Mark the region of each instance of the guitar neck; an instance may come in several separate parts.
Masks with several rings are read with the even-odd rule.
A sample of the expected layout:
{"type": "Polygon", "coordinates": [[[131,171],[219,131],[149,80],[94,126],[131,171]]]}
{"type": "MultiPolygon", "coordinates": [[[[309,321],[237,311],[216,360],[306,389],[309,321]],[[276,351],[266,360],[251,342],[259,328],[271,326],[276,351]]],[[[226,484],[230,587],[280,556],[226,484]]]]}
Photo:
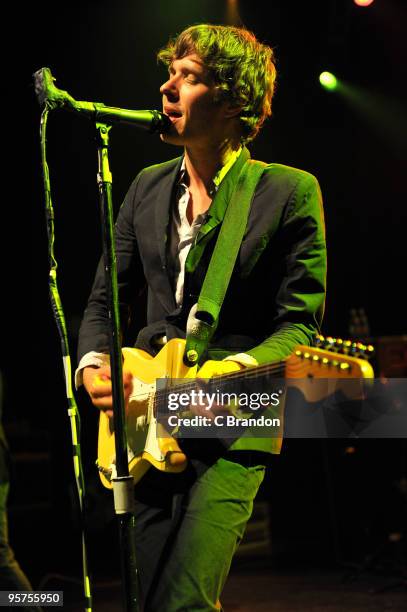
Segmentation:
{"type": "MultiPolygon", "coordinates": [[[[236,384],[236,390],[240,383],[253,383],[257,380],[262,384],[271,379],[286,379],[289,386],[298,387],[304,391],[307,387],[306,383],[318,379],[338,379],[338,383],[351,379],[373,378],[373,371],[370,365],[366,360],[320,348],[303,346],[297,346],[293,354],[285,359],[259,366],[245,368],[236,372],[229,373],[211,378],[208,382],[211,388],[215,387],[217,391],[221,391],[223,387],[236,384]]],[[[163,387],[157,388],[156,397],[163,400],[170,390],[176,390],[177,394],[189,394],[200,386],[196,379],[181,379],[174,382],[169,379],[165,379],[163,387]]],[[[325,395],[324,384],[319,384],[320,388],[317,392],[316,380],[313,391],[309,397],[321,397],[325,395]]]]}

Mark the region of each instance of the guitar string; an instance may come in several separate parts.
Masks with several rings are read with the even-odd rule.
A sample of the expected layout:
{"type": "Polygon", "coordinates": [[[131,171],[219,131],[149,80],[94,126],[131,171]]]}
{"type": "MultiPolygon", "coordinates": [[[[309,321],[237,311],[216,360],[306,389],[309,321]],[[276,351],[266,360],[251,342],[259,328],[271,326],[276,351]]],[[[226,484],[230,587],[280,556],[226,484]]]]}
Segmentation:
{"type": "MultiPolygon", "coordinates": [[[[208,381],[207,385],[220,385],[226,381],[227,382],[233,381],[236,379],[255,379],[259,377],[263,374],[268,373],[276,378],[278,374],[283,374],[285,370],[285,361],[249,368],[245,371],[240,370],[229,374],[217,376],[210,379],[201,379],[208,381]]],[[[179,384],[156,391],[154,395],[154,413],[157,414],[158,406],[167,400],[170,392],[174,392],[174,388],[178,394],[183,393],[187,393],[197,386],[197,379],[193,379],[193,382],[189,382],[185,384],[179,384]]]]}
{"type": "MultiPolygon", "coordinates": [[[[286,360],[281,361],[254,367],[249,367],[245,369],[223,375],[213,377],[209,379],[202,379],[208,382],[205,384],[211,385],[227,383],[239,379],[249,380],[258,378],[268,373],[275,378],[279,375],[283,375],[286,367],[286,360]]],[[[199,382],[199,377],[192,379],[181,379],[188,381],[185,383],[180,383],[173,385],[168,385],[163,389],[156,390],[146,393],[137,393],[131,396],[133,400],[146,395],[146,400],[149,401],[151,395],[155,395],[155,406],[157,402],[167,398],[169,393],[175,390],[178,394],[183,393],[187,393],[197,387],[197,379],[199,382]]],[[[175,378],[162,379],[168,382],[172,380],[180,380],[175,378]]]]}
{"type": "MultiPolygon", "coordinates": [[[[234,381],[236,379],[248,379],[257,378],[267,373],[271,374],[274,378],[279,374],[283,374],[285,369],[285,361],[272,364],[268,364],[261,366],[247,368],[245,371],[241,370],[223,375],[213,377],[209,379],[200,379],[203,381],[210,381],[210,384],[221,384],[224,382],[234,381]]],[[[187,392],[194,389],[197,385],[197,380],[200,381],[199,377],[192,379],[187,379],[188,383],[179,383],[171,386],[167,386],[163,389],[156,390],[153,392],[156,396],[167,395],[171,389],[176,389],[177,393],[187,392]]],[[[130,396],[134,398],[146,396],[146,400],[151,393],[139,392],[130,396]]],[[[169,381],[174,380],[181,380],[177,378],[164,378],[160,379],[156,379],[169,381]]]]}

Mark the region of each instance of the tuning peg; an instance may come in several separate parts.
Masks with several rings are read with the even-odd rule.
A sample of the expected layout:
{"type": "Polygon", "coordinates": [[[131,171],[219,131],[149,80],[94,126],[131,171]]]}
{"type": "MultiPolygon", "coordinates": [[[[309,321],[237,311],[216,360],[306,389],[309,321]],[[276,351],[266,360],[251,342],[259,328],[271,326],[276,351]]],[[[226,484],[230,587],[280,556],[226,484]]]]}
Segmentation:
{"type": "Polygon", "coordinates": [[[343,340],[339,338],[329,337],[327,339],[327,344],[326,349],[336,353],[338,353],[342,351],[343,344],[343,340]]]}
{"type": "Polygon", "coordinates": [[[367,360],[371,358],[374,353],[375,348],[371,345],[366,345],[361,343],[357,343],[357,347],[359,351],[358,357],[362,358],[367,360]]]}
{"type": "Polygon", "coordinates": [[[366,348],[366,354],[367,358],[369,358],[374,355],[375,350],[373,346],[373,345],[368,344],[366,348]]]}
{"type": "Polygon", "coordinates": [[[348,354],[350,351],[352,343],[350,340],[345,340],[343,343],[343,352],[346,354],[348,354]]]}
{"type": "MultiPolygon", "coordinates": [[[[341,338],[337,338],[330,336],[325,337],[321,333],[314,336],[312,344],[314,347],[321,348],[328,351],[350,355],[356,357],[360,357],[368,360],[374,353],[374,347],[371,345],[366,345],[360,341],[344,340],[341,338]]],[[[301,357],[305,357],[306,356],[301,353],[301,357]]]]}
{"type": "Polygon", "coordinates": [[[316,347],[320,347],[325,342],[325,338],[323,335],[319,334],[318,334],[314,337],[313,344],[316,347]]]}
{"type": "Polygon", "coordinates": [[[353,342],[351,345],[351,352],[353,356],[362,358],[366,358],[366,359],[373,354],[374,350],[373,346],[371,345],[365,345],[364,343],[360,342],[353,342]]]}

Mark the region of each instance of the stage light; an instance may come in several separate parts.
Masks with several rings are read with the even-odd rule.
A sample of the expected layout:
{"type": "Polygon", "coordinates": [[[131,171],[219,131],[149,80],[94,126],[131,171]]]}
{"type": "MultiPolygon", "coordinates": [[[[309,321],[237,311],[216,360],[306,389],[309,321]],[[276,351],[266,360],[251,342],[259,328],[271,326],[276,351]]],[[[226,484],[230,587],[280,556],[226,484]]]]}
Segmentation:
{"type": "Polygon", "coordinates": [[[331,90],[331,91],[336,89],[338,84],[336,77],[331,73],[327,71],[325,71],[320,74],[319,79],[320,82],[322,86],[326,89],[331,90]]]}
{"type": "Polygon", "coordinates": [[[226,7],[226,12],[225,16],[227,25],[239,26],[243,25],[240,17],[239,10],[239,5],[238,0],[227,0],[226,7]]]}
{"type": "Polygon", "coordinates": [[[354,3],[358,6],[362,7],[366,7],[372,4],[374,0],[354,0],[354,3]]]}

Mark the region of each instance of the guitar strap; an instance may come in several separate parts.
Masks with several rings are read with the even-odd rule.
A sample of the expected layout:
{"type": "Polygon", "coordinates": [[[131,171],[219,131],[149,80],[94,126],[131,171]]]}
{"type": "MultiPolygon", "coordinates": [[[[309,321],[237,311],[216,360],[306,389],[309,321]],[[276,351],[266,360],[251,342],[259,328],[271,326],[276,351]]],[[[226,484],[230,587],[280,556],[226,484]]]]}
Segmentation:
{"type": "Polygon", "coordinates": [[[187,365],[192,366],[199,362],[201,357],[205,352],[218,324],[220,310],[227,290],[246,227],[251,204],[257,184],[267,165],[263,162],[248,159],[242,168],[231,196],[213,253],[208,268],[197,303],[192,307],[188,317],[186,333],[186,345],[184,360],[187,365]]]}

